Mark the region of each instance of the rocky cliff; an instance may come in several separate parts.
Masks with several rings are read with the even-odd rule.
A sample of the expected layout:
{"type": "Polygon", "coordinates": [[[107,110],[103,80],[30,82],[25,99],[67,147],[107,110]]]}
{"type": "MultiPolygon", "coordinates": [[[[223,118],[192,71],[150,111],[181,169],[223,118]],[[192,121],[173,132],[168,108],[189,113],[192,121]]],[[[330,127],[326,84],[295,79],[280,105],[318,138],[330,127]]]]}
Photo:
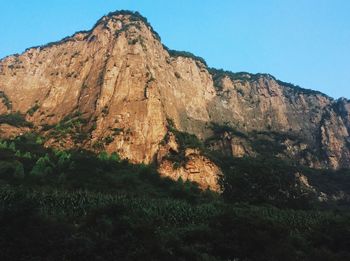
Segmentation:
{"type": "MultiPolygon", "coordinates": [[[[82,147],[89,150],[115,152],[135,163],[146,163],[157,162],[163,175],[197,181],[204,188],[208,187],[218,189],[216,180],[221,170],[192,145],[182,146],[182,152],[176,151],[167,138],[173,134],[193,133],[204,144],[206,149],[218,150],[233,157],[256,156],[266,153],[278,157],[290,159],[314,168],[333,168],[350,167],[350,102],[345,99],[335,100],[319,92],[308,90],[282,82],[267,74],[234,73],[208,68],[203,60],[187,53],[172,51],[163,46],[158,35],[144,18],[137,13],[123,11],[111,13],[100,19],[90,31],[79,32],[58,42],[27,49],[23,54],[8,56],[0,61],[0,110],[1,136],[19,135],[26,131],[36,131],[46,137],[46,145],[62,148],[82,147]],[[176,167],[169,154],[182,155],[183,165],[176,167]],[[9,125],[15,126],[13,117],[26,123],[14,130],[9,125]]],[[[181,146],[179,138],[175,138],[172,142],[181,146]]]]}

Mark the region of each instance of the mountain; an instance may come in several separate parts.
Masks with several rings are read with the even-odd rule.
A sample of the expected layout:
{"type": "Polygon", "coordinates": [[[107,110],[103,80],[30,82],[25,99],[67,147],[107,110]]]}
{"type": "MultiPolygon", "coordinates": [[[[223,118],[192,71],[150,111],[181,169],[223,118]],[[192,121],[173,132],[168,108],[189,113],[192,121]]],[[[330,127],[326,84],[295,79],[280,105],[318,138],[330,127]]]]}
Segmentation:
{"type": "Polygon", "coordinates": [[[79,32],[58,42],[27,49],[23,54],[6,57],[0,61],[0,260],[206,260],[219,261],[236,260],[259,261],[284,260],[350,260],[350,162],[349,152],[350,102],[345,99],[334,100],[324,94],[282,82],[267,74],[234,73],[208,67],[203,59],[187,52],[173,51],[162,45],[160,38],[143,16],[129,11],[118,11],[101,18],[90,31],[79,32]]]}
{"type": "Polygon", "coordinates": [[[64,149],[81,148],[97,152],[106,151],[110,153],[114,152],[133,163],[157,164],[159,173],[164,176],[197,182],[204,189],[220,190],[218,180],[222,174],[220,166],[207,152],[216,152],[233,158],[271,156],[316,169],[337,169],[350,167],[350,101],[346,99],[335,100],[317,91],[307,90],[279,80],[268,74],[235,73],[209,68],[203,59],[186,52],[173,51],[162,45],[160,38],[145,18],[137,13],[119,10],[101,18],[90,31],[81,31],[60,41],[27,49],[23,54],[8,56],[0,61],[0,109],[1,137],[7,138],[33,131],[45,137],[45,146],[64,149]]]}

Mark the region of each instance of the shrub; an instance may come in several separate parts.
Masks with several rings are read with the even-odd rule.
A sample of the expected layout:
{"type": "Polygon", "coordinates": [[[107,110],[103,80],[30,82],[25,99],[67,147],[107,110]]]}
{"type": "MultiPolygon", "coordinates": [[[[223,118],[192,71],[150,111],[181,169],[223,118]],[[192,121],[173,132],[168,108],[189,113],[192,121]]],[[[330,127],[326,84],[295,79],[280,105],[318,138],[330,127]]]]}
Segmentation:
{"type": "Polygon", "coordinates": [[[213,131],[215,136],[219,136],[226,132],[227,132],[236,136],[244,138],[248,138],[247,134],[244,133],[239,131],[232,127],[227,123],[223,124],[222,125],[214,122],[212,122],[210,126],[210,127],[213,131]]]}
{"type": "Polygon", "coordinates": [[[108,161],[109,160],[109,156],[107,152],[103,151],[104,152],[101,152],[98,156],[99,159],[103,161],[108,161]]]}
{"type": "Polygon", "coordinates": [[[281,80],[276,79],[276,82],[280,85],[284,87],[286,87],[293,91],[295,93],[300,93],[308,95],[319,95],[323,96],[327,98],[331,98],[322,92],[309,89],[306,89],[294,84],[281,81],[281,80]]]}
{"type": "Polygon", "coordinates": [[[225,176],[223,182],[224,197],[230,201],[244,201],[256,204],[267,203],[278,206],[303,208],[308,206],[314,194],[304,191],[302,187],[297,186],[296,178],[294,174],[300,171],[299,167],[292,166],[281,160],[270,158],[243,158],[241,159],[227,159],[228,166],[224,166],[225,176]]]}
{"type": "MultiPolygon", "coordinates": [[[[132,22],[136,22],[140,21],[144,23],[151,31],[154,37],[159,41],[161,41],[161,39],[158,33],[156,32],[148,21],[146,17],[142,16],[139,12],[136,11],[136,12],[125,10],[121,10],[119,11],[111,12],[106,15],[110,17],[112,16],[125,15],[130,15],[130,21],[132,22]]],[[[103,26],[106,26],[106,22],[102,17],[101,19],[97,21],[93,28],[100,24],[103,24],[103,26]]]]}
{"type": "MultiPolygon", "coordinates": [[[[281,86],[289,88],[292,92],[296,93],[300,93],[308,95],[320,95],[329,98],[327,95],[322,93],[318,91],[307,89],[301,87],[293,84],[284,82],[277,79],[273,76],[269,74],[261,73],[254,74],[246,72],[237,72],[235,73],[230,71],[226,71],[222,69],[209,68],[209,71],[213,77],[214,85],[218,90],[222,89],[221,83],[221,79],[227,76],[228,77],[232,80],[246,81],[251,82],[257,81],[258,79],[262,77],[271,79],[276,81],[281,86]]],[[[240,94],[244,95],[243,93],[240,94]]]]}
{"type": "Polygon", "coordinates": [[[114,138],[110,136],[108,136],[104,138],[104,143],[107,145],[113,142],[114,140],[114,138]]]}
{"type": "Polygon", "coordinates": [[[128,44],[131,45],[135,45],[138,41],[138,39],[130,39],[129,41],[128,39],[128,44]]]}
{"type": "Polygon", "coordinates": [[[11,179],[15,178],[16,179],[22,179],[24,176],[24,169],[23,165],[20,161],[14,160],[12,161],[0,161],[0,179],[6,178],[11,180],[11,179]]]}
{"type": "Polygon", "coordinates": [[[169,131],[171,131],[175,135],[177,143],[179,144],[180,148],[180,150],[184,150],[188,148],[192,148],[197,149],[204,150],[204,145],[202,141],[198,139],[198,137],[196,135],[185,132],[180,131],[175,128],[174,123],[172,119],[167,119],[168,127],[169,131]]]}
{"type": "Polygon", "coordinates": [[[12,109],[12,103],[9,99],[7,95],[4,93],[6,92],[0,91],[0,100],[1,98],[3,103],[9,111],[10,110],[12,109]]]}
{"type": "Polygon", "coordinates": [[[27,111],[27,115],[28,113],[30,116],[34,116],[33,115],[40,107],[37,103],[27,111]]]}
{"type": "Polygon", "coordinates": [[[121,160],[119,155],[115,152],[113,152],[110,156],[110,160],[113,161],[120,162],[120,160],[121,160]]]}
{"type": "Polygon", "coordinates": [[[192,59],[200,62],[206,66],[207,66],[207,64],[205,60],[201,57],[197,56],[190,52],[184,51],[182,51],[172,50],[163,45],[164,49],[168,51],[169,55],[173,57],[184,57],[192,59]]]}
{"type": "Polygon", "coordinates": [[[54,168],[55,166],[51,161],[47,153],[44,157],[40,157],[37,161],[35,165],[30,173],[31,175],[39,177],[46,176],[50,174],[52,174],[53,170],[53,166],[54,168]]]}
{"type": "Polygon", "coordinates": [[[0,124],[3,123],[4,123],[17,127],[33,127],[33,124],[25,120],[25,118],[21,113],[17,112],[16,113],[6,114],[0,115],[0,124]]]}

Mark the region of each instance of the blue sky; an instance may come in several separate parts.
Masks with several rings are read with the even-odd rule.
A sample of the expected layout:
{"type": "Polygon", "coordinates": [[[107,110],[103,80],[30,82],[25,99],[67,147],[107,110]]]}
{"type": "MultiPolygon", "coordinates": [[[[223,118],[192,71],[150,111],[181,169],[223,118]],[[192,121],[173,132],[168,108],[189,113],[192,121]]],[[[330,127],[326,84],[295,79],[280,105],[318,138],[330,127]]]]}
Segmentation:
{"type": "Polygon", "coordinates": [[[147,18],[161,37],[164,44],[173,49],[190,51],[206,60],[209,66],[234,71],[246,71],[254,73],[269,73],[282,80],[308,88],[319,90],[335,98],[343,96],[350,99],[350,1],[343,0],[213,0],[70,0],[1,0],[0,5],[0,57],[23,52],[25,48],[57,40],[81,30],[90,29],[99,18],[108,12],[123,9],[138,11],[147,18]]]}

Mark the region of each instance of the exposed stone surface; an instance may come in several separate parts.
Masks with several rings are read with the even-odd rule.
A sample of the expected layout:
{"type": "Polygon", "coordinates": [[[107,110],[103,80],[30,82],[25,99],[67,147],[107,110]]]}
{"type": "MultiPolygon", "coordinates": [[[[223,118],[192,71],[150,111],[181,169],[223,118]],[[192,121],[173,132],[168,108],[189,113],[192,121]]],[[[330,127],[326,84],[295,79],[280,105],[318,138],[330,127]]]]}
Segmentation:
{"type": "Polygon", "coordinates": [[[158,169],[160,175],[168,177],[177,181],[180,177],[184,181],[189,181],[194,182],[198,184],[200,188],[204,189],[209,189],[218,192],[222,191],[219,185],[219,179],[222,174],[221,170],[214,163],[204,156],[200,155],[199,151],[191,149],[186,149],[185,154],[187,160],[184,165],[178,166],[174,166],[174,163],[166,159],[161,162],[158,169]]]}
{"type": "MultiPolygon", "coordinates": [[[[336,101],[320,93],[297,88],[279,81],[270,75],[232,74],[208,69],[205,64],[193,58],[169,55],[152,28],[141,17],[117,12],[101,18],[91,31],[80,32],[59,42],[26,50],[23,54],[6,57],[0,61],[0,90],[7,98],[0,97],[0,114],[19,111],[26,115],[27,120],[33,122],[36,129],[49,138],[46,145],[64,147],[80,146],[88,149],[114,151],[133,162],[158,162],[162,175],[192,180],[205,184],[216,190],[213,173],[219,173],[218,168],[206,158],[196,153],[190,155],[186,166],[172,171],[169,161],[161,162],[169,149],[178,149],[174,144],[164,149],[162,142],[167,132],[167,118],[172,119],[177,130],[192,133],[203,140],[213,135],[209,123],[226,124],[248,134],[254,131],[288,133],[298,137],[293,141],[285,139],[279,142],[286,148],[280,155],[312,167],[323,168],[350,167],[349,137],[350,125],[350,102],[345,99],[336,101]],[[47,127],[60,123],[65,118],[78,112],[80,123],[73,128],[81,133],[79,141],[72,134],[52,137],[53,130],[47,127]]],[[[231,137],[222,137],[214,142],[213,149],[219,149],[235,157],[254,156],[260,154],[252,147],[253,137],[244,138],[229,134],[231,137]]],[[[15,131],[2,127],[2,136],[15,131]]]]}
{"type": "Polygon", "coordinates": [[[27,127],[23,127],[19,128],[12,126],[8,124],[0,124],[0,137],[7,139],[16,138],[14,137],[20,136],[29,131],[30,129],[27,127]]]}
{"type": "Polygon", "coordinates": [[[321,126],[321,138],[322,148],[325,153],[327,162],[331,168],[336,169],[343,166],[349,166],[350,160],[350,153],[349,149],[350,142],[348,130],[344,122],[344,119],[340,116],[333,110],[327,110],[324,116],[321,126]]]}

